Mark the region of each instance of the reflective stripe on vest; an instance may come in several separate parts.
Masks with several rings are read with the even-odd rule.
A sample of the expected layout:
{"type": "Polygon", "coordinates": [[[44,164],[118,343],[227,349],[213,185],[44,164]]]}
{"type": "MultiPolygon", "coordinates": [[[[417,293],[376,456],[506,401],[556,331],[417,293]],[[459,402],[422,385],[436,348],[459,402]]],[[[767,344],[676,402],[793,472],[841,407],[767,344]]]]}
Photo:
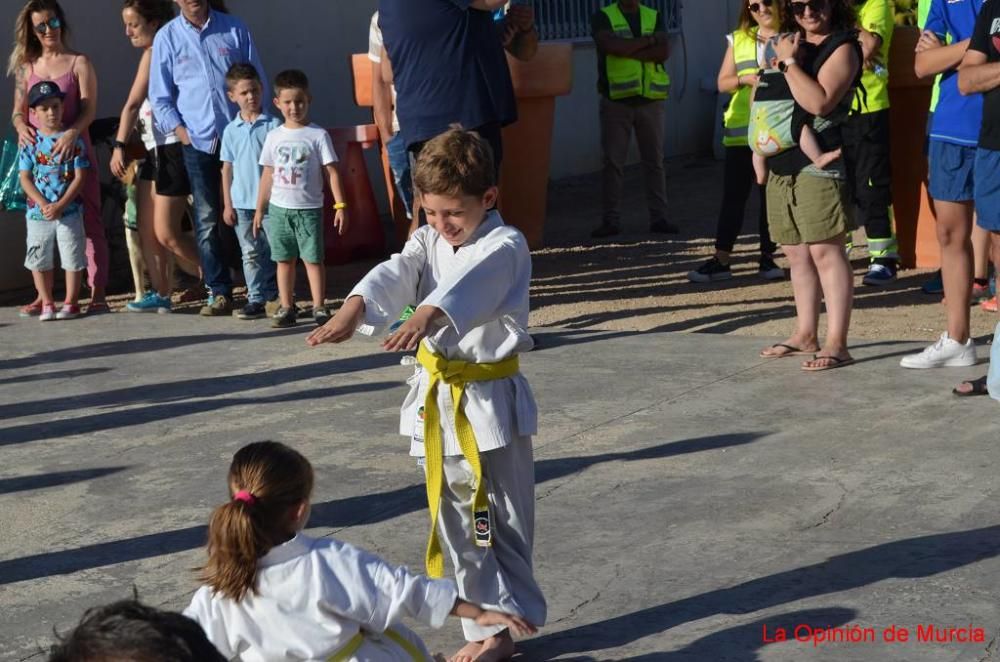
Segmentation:
{"type": "MultiPolygon", "coordinates": [[[[608,83],[608,95],[611,100],[640,96],[653,100],[667,99],[671,79],[660,62],[643,62],[637,59],[606,55],[606,72],[608,83]]],[[[616,36],[631,39],[634,35],[629,24],[617,2],[601,9],[609,18],[613,32],[616,36]]],[[[654,34],[658,16],[657,11],[640,4],[639,8],[640,16],[641,36],[648,36],[654,34]]]]}
{"type": "MultiPolygon", "coordinates": [[[[752,88],[747,86],[740,86],[732,96],[724,116],[723,144],[728,147],[733,146],[747,146],[752,88]]],[[[757,27],[753,27],[748,31],[738,30],[732,33],[733,45],[733,53],[738,76],[757,74],[760,68],[757,58],[757,27]]]]}

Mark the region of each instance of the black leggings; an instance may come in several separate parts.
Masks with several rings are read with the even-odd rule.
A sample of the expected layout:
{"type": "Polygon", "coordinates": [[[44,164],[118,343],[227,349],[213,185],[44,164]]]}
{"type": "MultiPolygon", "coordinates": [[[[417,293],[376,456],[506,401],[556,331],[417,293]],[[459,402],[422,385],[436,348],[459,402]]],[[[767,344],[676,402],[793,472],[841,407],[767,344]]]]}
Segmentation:
{"type": "Polygon", "coordinates": [[[760,252],[762,257],[770,257],[776,251],[776,246],[771,240],[767,222],[765,188],[757,185],[752,160],[752,150],[748,147],[726,147],[725,152],[723,190],[723,198],[717,226],[715,248],[721,251],[732,252],[743,225],[746,205],[752,189],[757,188],[759,196],[758,232],[760,240],[760,252]]]}

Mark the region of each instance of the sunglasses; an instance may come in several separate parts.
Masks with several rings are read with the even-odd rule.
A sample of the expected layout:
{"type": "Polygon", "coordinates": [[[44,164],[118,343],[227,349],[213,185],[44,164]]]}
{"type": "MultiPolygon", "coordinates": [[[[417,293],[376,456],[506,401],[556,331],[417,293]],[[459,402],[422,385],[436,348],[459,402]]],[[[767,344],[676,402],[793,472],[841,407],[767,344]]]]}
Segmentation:
{"type": "Polygon", "coordinates": [[[56,30],[61,29],[62,23],[58,17],[54,17],[45,22],[39,23],[34,26],[35,31],[44,35],[50,30],[56,30]]]}
{"type": "Polygon", "coordinates": [[[793,16],[800,17],[804,16],[806,8],[810,9],[813,14],[818,14],[827,8],[828,3],[827,0],[808,0],[804,2],[791,2],[790,5],[793,16]]]}
{"type": "Polygon", "coordinates": [[[756,2],[749,4],[748,9],[753,13],[759,13],[762,7],[772,7],[774,0],[760,0],[760,2],[756,2]]]}

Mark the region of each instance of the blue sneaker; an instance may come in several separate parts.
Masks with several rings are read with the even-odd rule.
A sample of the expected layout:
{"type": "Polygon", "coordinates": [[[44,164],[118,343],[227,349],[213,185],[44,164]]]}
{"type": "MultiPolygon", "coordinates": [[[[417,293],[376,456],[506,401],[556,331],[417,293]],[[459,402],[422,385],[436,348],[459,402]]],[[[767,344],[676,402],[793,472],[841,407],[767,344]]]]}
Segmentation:
{"type": "Polygon", "coordinates": [[[874,286],[885,286],[895,281],[897,277],[896,270],[893,266],[877,263],[872,263],[867,273],[862,279],[863,285],[874,286]]]}
{"type": "Polygon", "coordinates": [[[131,302],[126,305],[126,312],[146,313],[151,312],[162,314],[170,313],[172,309],[172,303],[170,298],[160,296],[156,292],[150,291],[138,302],[131,302]]]}
{"type": "Polygon", "coordinates": [[[922,285],[921,289],[924,294],[933,295],[943,294],[943,282],[941,270],[937,270],[931,278],[922,285]]]}

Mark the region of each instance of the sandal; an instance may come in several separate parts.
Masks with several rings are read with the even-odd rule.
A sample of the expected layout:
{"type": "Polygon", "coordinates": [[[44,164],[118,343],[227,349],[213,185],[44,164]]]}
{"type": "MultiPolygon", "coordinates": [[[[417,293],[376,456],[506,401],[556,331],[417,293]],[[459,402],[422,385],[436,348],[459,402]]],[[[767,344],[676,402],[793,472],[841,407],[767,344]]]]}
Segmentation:
{"type": "Polygon", "coordinates": [[[977,379],[964,381],[959,386],[966,384],[969,384],[971,388],[967,391],[962,391],[957,387],[952,390],[952,392],[955,396],[962,397],[967,397],[989,395],[987,384],[988,375],[977,379]]]}
{"type": "Polygon", "coordinates": [[[781,358],[790,356],[807,355],[812,355],[816,353],[818,349],[807,350],[783,343],[777,343],[759,352],[759,357],[768,359],[781,358]],[[777,349],[783,349],[788,351],[776,352],[768,351],[777,349]]]}
{"type": "Polygon", "coordinates": [[[994,312],[994,313],[998,311],[998,301],[997,296],[993,296],[993,297],[984,301],[980,305],[982,310],[989,312],[994,312]]]}
{"type": "Polygon", "coordinates": [[[851,357],[845,358],[841,358],[831,355],[821,355],[817,354],[808,362],[813,362],[825,360],[833,361],[832,363],[816,366],[808,366],[803,364],[801,368],[803,371],[812,372],[825,371],[848,366],[856,361],[851,357]]]}
{"type": "Polygon", "coordinates": [[[19,316],[23,318],[27,318],[41,315],[43,305],[41,301],[37,300],[22,307],[19,310],[19,316]]]}
{"type": "Polygon", "coordinates": [[[112,311],[105,300],[100,302],[93,302],[88,305],[86,311],[87,316],[109,313],[112,311]]]}

